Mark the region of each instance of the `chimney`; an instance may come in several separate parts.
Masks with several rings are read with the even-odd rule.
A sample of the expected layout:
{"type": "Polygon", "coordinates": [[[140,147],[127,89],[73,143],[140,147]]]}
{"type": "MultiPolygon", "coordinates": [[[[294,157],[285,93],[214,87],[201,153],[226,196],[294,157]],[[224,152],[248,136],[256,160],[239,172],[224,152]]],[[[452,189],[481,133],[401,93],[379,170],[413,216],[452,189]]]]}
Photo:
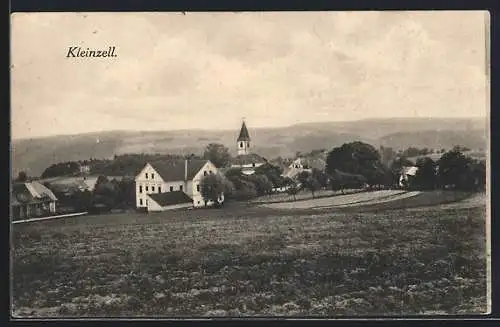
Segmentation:
{"type": "Polygon", "coordinates": [[[188,165],[188,161],[189,160],[185,159],[185,167],[184,176],[184,180],[187,181],[187,175],[188,165]]]}

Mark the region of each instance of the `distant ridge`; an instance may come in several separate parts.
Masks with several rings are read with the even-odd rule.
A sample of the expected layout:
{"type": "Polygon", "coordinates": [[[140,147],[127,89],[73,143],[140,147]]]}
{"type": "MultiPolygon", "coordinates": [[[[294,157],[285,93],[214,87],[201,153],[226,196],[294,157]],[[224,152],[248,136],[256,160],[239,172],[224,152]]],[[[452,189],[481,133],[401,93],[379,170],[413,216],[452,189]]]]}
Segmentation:
{"type": "MultiPolygon", "coordinates": [[[[248,121],[248,129],[252,136],[254,152],[268,158],[280,156],[294,156],[297,151],[304,152],[323,148],[330,149],[344,143],[358,140],[369,143],[377,147],[381,145],[397,148],[405,148],[409,146],[444,148],[450,148],[456,144],[473,148],[486,148],[486,118],[391,118],[389,119],[367,119],[355,121],[337,122],[302,123],[286,127],[266,128],[254,128],[248,121]]],[[[50,165],[58,162],[82,160],[92,158],[112,158],[115,154],[140,153],[201,154],[208,143],[217,142],[225,145],[235,155],[235,143],[241,126],[236,125],[233,130],[205,130],[199,129],[164,131],[136,131],[118,130],[71,135],[63,135],[24,139],[14,139],[11,144],[12,168],[14,175],[23,170],[32,176],[38,176],[50,165]]]]}

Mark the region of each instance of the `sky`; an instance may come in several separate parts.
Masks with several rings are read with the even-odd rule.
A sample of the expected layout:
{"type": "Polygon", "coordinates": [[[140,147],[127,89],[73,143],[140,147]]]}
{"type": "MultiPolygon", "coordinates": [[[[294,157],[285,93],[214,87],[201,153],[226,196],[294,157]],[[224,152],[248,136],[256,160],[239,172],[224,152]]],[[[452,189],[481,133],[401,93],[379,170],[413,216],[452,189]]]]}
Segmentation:
{"type": "Polygon", "coordinates": [[[13,139],[115,130],[237,129],[244,117],[250,127],[284,126],[307,122],[339,121],[391,117],[455,117],[486,116],[489,111],[486,28],[489,19],[485,11],[373,12],[297,12],[183,13],[16,13],[11,16],[11,134],[13,139]],[[99,49],[115,46],[117,58],[65,58],[70,46],[99,49]]]}

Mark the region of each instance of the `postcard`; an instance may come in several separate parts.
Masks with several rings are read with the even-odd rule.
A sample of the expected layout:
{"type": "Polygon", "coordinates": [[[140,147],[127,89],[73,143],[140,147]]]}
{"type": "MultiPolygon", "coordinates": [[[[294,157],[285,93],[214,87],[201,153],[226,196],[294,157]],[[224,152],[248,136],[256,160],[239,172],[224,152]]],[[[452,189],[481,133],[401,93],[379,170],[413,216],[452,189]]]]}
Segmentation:
{"type": "Polygon", "coordinates": [[[11,163],[10,212],[11,234],[11,317],[17,319],[74,318],[119,318],[178,319],[281,317],[304,318],[416,317],[488,314],[491,310],[489,113],[490,109],[489,14],[482,11],[364,11],[284,12],[86,12],[14,13],[11,17],[11,163]]]}

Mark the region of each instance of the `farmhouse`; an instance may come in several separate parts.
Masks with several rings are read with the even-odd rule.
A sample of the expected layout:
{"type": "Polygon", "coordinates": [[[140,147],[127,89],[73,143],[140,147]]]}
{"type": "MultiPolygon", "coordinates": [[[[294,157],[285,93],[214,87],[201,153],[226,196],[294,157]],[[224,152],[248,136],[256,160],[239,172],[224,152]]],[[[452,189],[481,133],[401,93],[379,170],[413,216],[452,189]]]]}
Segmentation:
{"type": "Polygon", "coordinates": [[[326,167],[326,163],[322,158],[317,158],[299,157],[292,162],[283,173],[283,176],[293,179],[295,179],[301,172],[306,171],[311,173],[313,169],[317,169],[323,172],[326,167]]]}
{"type": "MultiPolygon", "coordinates": [[[[201,193],[201,180],[205,175],[218,173],[217,168],[208,160],[194,159],[186,160],[173,160],[160,163],[147,163],[135,178],[136,190],[136,204],[137,208],[144,208],[150,211],[159,211],[182,208],[193,207],[200,207],[205,206],[205,202],[201,193]]],[[[224,200],[223,195],[219,201],[224,200]]]]}
{"type": "Polygon", "coordinates": [[[256,168],[266,163],[267,161],[266,159],[250,151],[251,145],[250,141],[251,141],[247,127],[244,121],[243,121],[239,135],[236,142],[237,148],[237,156],[232,159],[231,164],[231,168],[237,168],[241,169],[243,174],[249,175],[254,174],[256,168]]]}
{"type": "Polygon", "coordinates": [[[12,185],[11,196],[11,214],[13,219],[23,219],[33,217],[38,217],[55,213],[56,209],[56,203],[58,200],[54,193],[42,184],[34,181],[33,182],[19,183],[15,183],[12,185]]]}
{"type": "Polygon", "coordinates": [[[411,180],[416,174],[418,170],[418,167],[414,166],[409,166],[405,167],[402,167],[401,172],[399,179],[399,185],[400,187],[404,187],[408,186],[411,181],[411,180]]]}

